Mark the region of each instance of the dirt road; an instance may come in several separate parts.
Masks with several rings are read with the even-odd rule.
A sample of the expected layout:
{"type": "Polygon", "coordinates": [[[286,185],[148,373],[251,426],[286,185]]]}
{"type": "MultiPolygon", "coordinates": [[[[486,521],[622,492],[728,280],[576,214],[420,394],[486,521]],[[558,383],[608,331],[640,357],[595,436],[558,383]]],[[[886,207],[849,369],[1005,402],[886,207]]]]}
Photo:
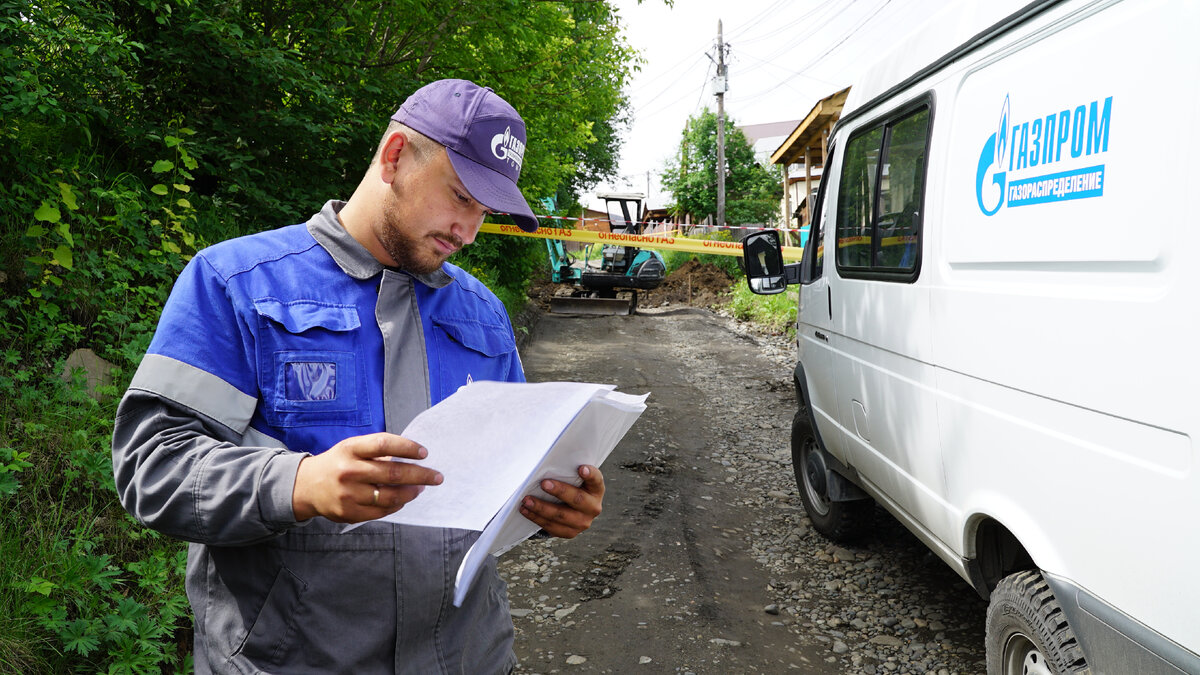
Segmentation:
{"type": "Polygon", "coordinates": [[[608,488],[604,513],[591,530],[575,540],[528,541],[501,558],[501,571],[508,583],[522,673],[925,673],[981,673],[983,602],[894,521],[880,512],[876,538],[859,548],[837,548],[809,529],[792,478],[788,439],[795,404],[791,381],[792,346],[734,331],[732,322],[703,309],[653,309],[632,317],[568,317],[545,315],[537,324],[522,358],[530,381],[571,380],[611,383],[624,393],[650,393],[647,410],[603,466],[608,488]]]}

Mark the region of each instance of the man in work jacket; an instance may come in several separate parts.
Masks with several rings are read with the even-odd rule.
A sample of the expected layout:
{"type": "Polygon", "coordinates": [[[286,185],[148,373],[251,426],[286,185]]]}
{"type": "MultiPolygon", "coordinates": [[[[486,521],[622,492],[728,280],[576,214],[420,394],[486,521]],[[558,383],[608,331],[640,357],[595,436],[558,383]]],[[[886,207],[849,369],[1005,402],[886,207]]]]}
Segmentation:
{"type": "MultiPolygon", "coordinates": [[[[343,535],[343,524],[384,517],[442,481],[438,471],[406,460],[426,458],[427,450],[398,435],[413,417],[471,380],[525,380],[505,308],[480,282],[445,259],[475,238],[486,212],[509,212],[522,228],[532,232],[538,224],[516,185],[525,146],[525,125],[514,109],[490,90],[462,80],[443,80],[419,89],[396,113],[360,186],[347,203],[330,202],[306,223],[232,240],[199,252],[180,276],[165,307],[156,334],[118,410],[113,439],[114,474],[122,503],[140,522],[190,544],[186,585],[195,618],[196,673],[507,673],[516,663],[506,589],[490,557],[460,608],[452,605],[455,572],[477,532],[368,523],[343,535]]],[[[543,481],[562,504],[525,497],[521,512],[552,536],[571,537],[588,528],[601,509],[605,481],[596,467],[581,466],[582,486],[543,481]]]]}

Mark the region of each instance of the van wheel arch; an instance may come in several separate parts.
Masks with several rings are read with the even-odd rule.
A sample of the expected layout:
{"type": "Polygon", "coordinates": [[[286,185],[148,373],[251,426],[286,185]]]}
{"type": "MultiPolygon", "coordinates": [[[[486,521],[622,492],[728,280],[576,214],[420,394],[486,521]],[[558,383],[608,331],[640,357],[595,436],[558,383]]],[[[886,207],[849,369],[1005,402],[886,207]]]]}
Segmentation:
{"type": "Polygon", "coordinates": [[[982,599],[988,600],[1002,579],[1017,572],[1038,569],[1028,552],[1013,533],[1001,523],[993,518],[986,517],[974,527],[973,546],[974,555],[966,564],[971,583],[982,599]]]}

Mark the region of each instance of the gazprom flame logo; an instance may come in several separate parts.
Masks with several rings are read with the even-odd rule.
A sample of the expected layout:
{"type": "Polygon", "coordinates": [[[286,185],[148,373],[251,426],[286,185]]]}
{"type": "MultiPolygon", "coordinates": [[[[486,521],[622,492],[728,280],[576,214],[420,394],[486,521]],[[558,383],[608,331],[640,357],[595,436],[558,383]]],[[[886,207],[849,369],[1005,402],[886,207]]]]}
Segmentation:
{"type": "Polygon", "coordinates": [[[990,216],[995,214],[1003,203],[1006,180],[1006,172],[993,170],[1004,167],[1009,138],[1010,98],[1006,95],[1002,106],[998,130],[985,143],[977,166],[976,187],[976,194],[978,205],[984,214],[990,216]],[[985,182],[991,172],[991,184],[986,187],[989,194],[985,198],[985,182]],[[999,186],[997,190],[992,189],[991,185],[999,186]],[[995,203],[992,207],[988,207],[988,203],[995,203]]]}
{"type": "Polygon", "coordinates": [[[507,127],[503,134],[496,134],[491,141],[491,150],[494,156],[503,161],[507,161],[519,172],[522,166],[525,143],[511,133],[511,127],[507,127]]]}
{"type": "Polygon", "coordinates": [[[1019,122],[1012,119],[1010,98],[1007,94],[1001,107],[998,129],[985,141],[978,161],[975,182],[975,194],[980,211],[987,216],[995,215],[1003,207],[1015,207],[1104,196],[1105,164],[1079,165],[1095,162],[1088,156],[1107,153],[1112,115],[1113,96],[1096,100],[1019,122]],[[1061,164],[1070,168],[1049,173],[1032,171],[1035,167],[1061,164]]]}

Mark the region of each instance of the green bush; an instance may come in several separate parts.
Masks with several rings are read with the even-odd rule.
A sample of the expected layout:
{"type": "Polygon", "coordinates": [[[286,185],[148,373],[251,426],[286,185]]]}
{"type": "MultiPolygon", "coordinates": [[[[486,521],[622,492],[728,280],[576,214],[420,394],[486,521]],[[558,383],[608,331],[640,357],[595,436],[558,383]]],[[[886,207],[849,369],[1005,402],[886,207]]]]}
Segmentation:
{"type": "Polygon", "coordinates": [[[751,292],[744,280],[735,283],[732,287],[727,307],[733,316],[739,320],[754,322],[774,332],[785,334],[794,340],[798,310],[798,290],[792,289],[773,295],[758,295],[751,292]]]}
{"type": "MultiPolygon", "coordinates": [[[[397,0],[384,9],[373,3],[198,3],[187,0],[46,1],[0,0],[0,674],[190,672],[191,626],[183,585],[186,546],[140,527],[118,505],[111,474],[110,441],[116,404],[144,353],[175,277],[195,251],[219,240],[304,221],[327,200],[352,194],[389,115],[416,86],[442,76],[485,80],[524,113],[532,141],[521,184],[533,195],[614,173],[616,127],[626,103],[621,92],[634,56],[620,38],[617,15],[608,3],[514,3],[508,0],[481,0],[466,14],[453,3],[397,0]],[[114,365],[113,383],[90,398],[79,378],[60,380],[66,355],[86,346],[114,365]]],[[[539,241],[492,236],[467,249],[454,260],[486,281],[516,315],[530,275],[546,261],[539,241]]]]}
{"type": "Polygon", "coordinates": [[[182,582],[187,550],[182,543],[162,538],[138,525],[119,507],[114,494],[109,442],[119,386],[100,387],[101,403],[87,394],[81,372],[68,381],[14,366],[0,385],[0,438],[22,450],[0,447],[0,579],[0,672],[29,673],[109,672],[114,673],[190,672],[190,619],[182,582]]]}

